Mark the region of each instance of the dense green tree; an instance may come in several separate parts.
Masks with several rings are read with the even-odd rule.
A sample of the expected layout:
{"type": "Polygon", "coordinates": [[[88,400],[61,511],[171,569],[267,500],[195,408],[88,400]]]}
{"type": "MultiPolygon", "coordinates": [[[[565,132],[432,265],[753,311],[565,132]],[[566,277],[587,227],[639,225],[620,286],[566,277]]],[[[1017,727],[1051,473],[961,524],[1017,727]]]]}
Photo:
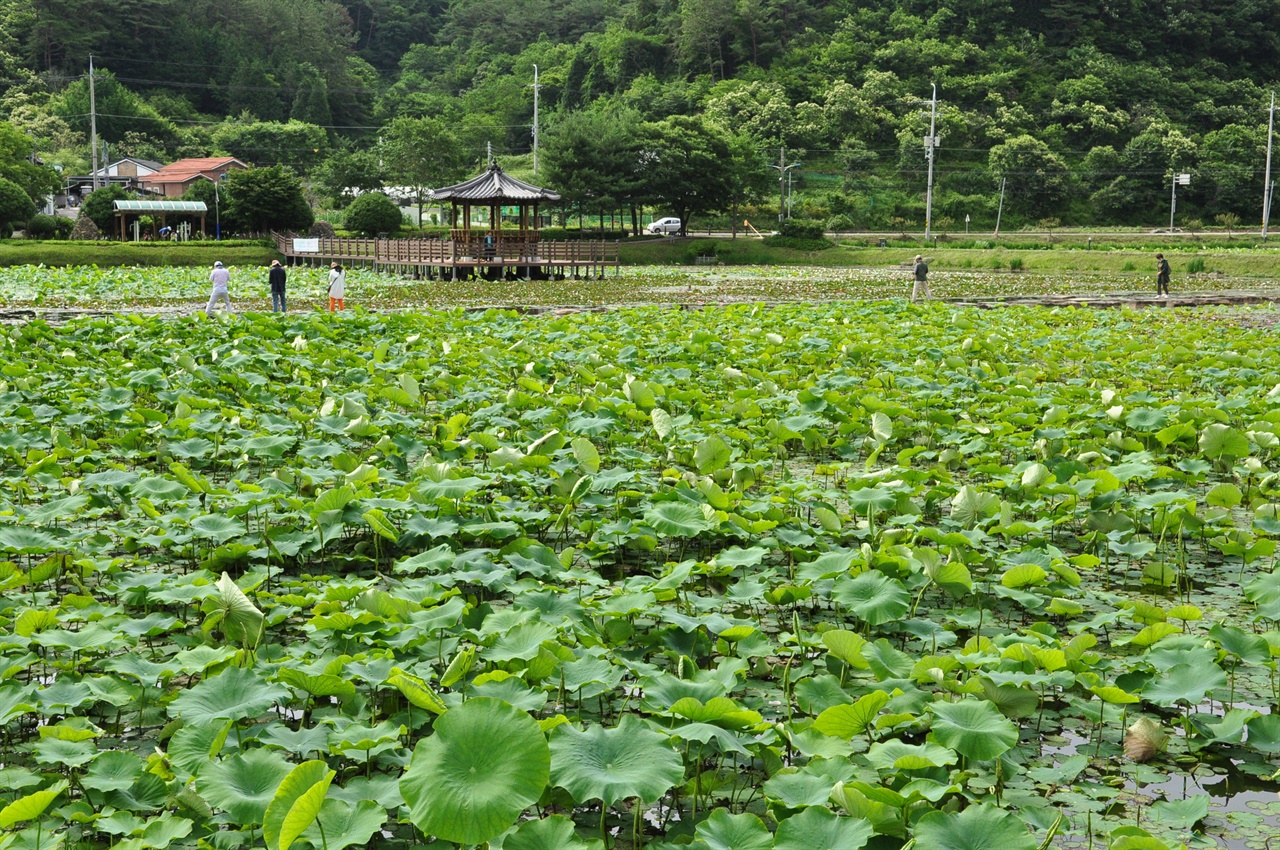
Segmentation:
{"type": "Polygon", "coordinates": [[[724,79],[729,71],[732,57],[729,52],[726,22],[733,17],[735,0],[685,0],[681,4],[678,43],[678,56],[685,67],[698,73],[706,73],[713,79],[724,79]]]}
{"type": "Polygon", "coordinates": [[[111,30],[109,5],[96,0],[7,0],[3,5],[3,17],[7,30],[22,46],[25,57],[40,71],[62,69],[75,62],[80,70],[94,45],[104,43],[111,30]]]}
{"type": "Polygon", "coordinates": [[[364,59],[379,71],[388,72],[396,70],[401,57],[412,45],[431,43],[444,20],[449,6],[448,0],[348,0],[343,3],[351,20],[353,33],[356,39],[354,47],[364,59]]]}
{"type": "Polygon", "coordinates": [[[399,230],[403,222],[403,217],[399,208],[392,200],[385,195],[377,192],[369,192],[357,196],[347,209],[345,223],[347,229],[364,236],[375,236],[382,233],[393,234],[399,230]]]}
{"type": "Polygon", "coordinates": [[[989,154],[989,164],[992,175],[998,180],[1008,178],[1007,204],[1010,209],[1034,217],[1048,216],[1060,208],[1067,197],[1069,188],[1069,176],[1067,164],[1062,158],[1051,151],[1045,143],[1028,135],[1020,135],[992,148],[989,154]]]}
{"type": "Polygon", "coordinates": [[[34,200],[60,188],[61,180],[55,170],[31,161],[35,143],[11,123],[0,121],[0,177],[16,183],[34,200]]]}
{"type": "Polygon", "coordinates": [[[1264,175],[1261,166],[1265,160],[1265,128],[1243,126],[1232,124],[1205,135],[1199,147],[1199,160],[1195,193],[1205,202],[1206,214],[1237,213],[1247,222],[1261,217],[1264,175]]]}
{"type": "Polygon", "coordinates": [[[793,104],[780,84],[773,82],[730,80],[719,84],[713,89],[705,107],[706,118],[727,132],[742,132],[764,146],[808,147],[817,145],[823,139],[826,122],[822,108],[816,104],[808,102],[793,104]]]}
{"type": "Polygon", "coordinates": [[[264,122],[280,122],[287,117],[284,86],[264,59],[249,59],[237,64],[228,84],[226,108],[229,113],[242,116],[249,116],[264,122]]]}
{"type": "MultiPolygon", "coordinates": [[[[121,141],[128,132],[143,133],[165,144],[171,144],[177,140],[177,129],[141,97],[122,83],[109,70],[95,69],[95,99],[97,114],[97,131],[100,138],[109,142],[121,141]]],[[[87,137],[90,129],[90,94],[87,77],[73,81],[57,96],[51,99],[49,104],[51,111],[87,137]]]]}
{"type": "Polygon", "coordinates": [[[290,121],[322,126],[332,125],[332,113],[330,108],[327,83],[316,68],[308,62],[299,67],[295,93],[290,113],[290,121]]]}
{"type": "Polygon", "coordinates": [[[599,212],[625,205],[634,205],[639,201],[641,189],[640,168],[643,147],[640,132],[641,118],[634,110],[602,110],[572,113],[561,118],[546,135],[542,159],[544,181],[562,195],[565,201],[583,211],[599,212]]]}
{"type": "Polygon", "coordinates": [[[1129,141],[1119,156],[1120,174],[1092,196],[1091,200],[1098,209],[1122,221],[1135,223],[1150,224],[1162,221],[1165,217],[1156,211],[1168,209],[1172,174],[1192,170],[1196,156],[1196,144],[1177,128],[1162,122],[1153,124],[1129,141]]]}
{"type": "Polygon", "coordinates": [[[261,166],[283,165],[304,172],[320,161],[329,145],[325,130],[312,124],[292,120],[286,123],[261,121],[249,123],[228,121],[219,126],[212,134],[211,141],[215,147],[252,165],[261,166]]]}
{"type": "MultiPolygon", "coordinates": [[[[223,200],[230,209],[230,218],[235,224],[236,229],[261,235],[273,230],[300,231],[307,229],[314,221],[314,214],[304,196],[300,180],[286,167],[278,166],[230,171],[224,182],[223,200]]],[[[224,231],[228,216],[223,215],[224,231]]]]}
{"type": "Polygon", "coordinates": [[[8,179],[0,178],[0,236],[7,238],[12,232],[15,226],[23,224],[29,220],[35,212],[35,205],[22,187],[8,179]]]}
{"type": "Polygon", "coordinates": [[[330,156],[315,169],[312,176],[316,188],[338,208],[345,207],[357,194],[381,189],[383,185],[383,168],[378,150],[368,150],[351,147],[341,147],[331,152],[330,156]]]}
{"type": "Polygon", "coordinates": [[[82,214],[92,220],[102,233],[110,234],[115,232],[115,213],[114,202],[118,200],[127,200],[134,197],[126,190],[117,184],[112,184],[93,191],[85,197],[81,208],[82,214]]]}
{"type": "Polygon", "coordinates": [[[682,230],[687,231],[691,217],[719,210],[729,210],[753,194],[762,185],[758,176],[765,171],[764,163],[755,157],[751,144],[731,144],[731,137],[710,127],[700,118],[674,116],[663,121],[646,125],[642,129],[642,145],[640,174],[642,191],[649,202],[664,206],[682,220],[682,230]]]}
{"type": "Polygon", "coordinates": [[[386,177],[389,184],[403,187],[405,195],[417,205],[420,221],[423,207],[430,197],[430,189],[458,182],[465,176],[473,160],[463,148],[458,136],[446,122],[431,118],[397,118],[383,129],[386,177]]]}

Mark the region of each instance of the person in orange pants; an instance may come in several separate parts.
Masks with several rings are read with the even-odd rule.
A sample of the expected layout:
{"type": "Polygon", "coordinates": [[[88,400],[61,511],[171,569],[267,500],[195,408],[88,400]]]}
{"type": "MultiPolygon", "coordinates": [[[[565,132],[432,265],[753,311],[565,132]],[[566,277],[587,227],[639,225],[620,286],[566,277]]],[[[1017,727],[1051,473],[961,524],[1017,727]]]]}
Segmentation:
{"type": "Polygon", "coordinates": [[[335,262],[330,267],[328,292],[330,312],[344,309],[345,281],[345,273],[342,266],[335,262]]]}

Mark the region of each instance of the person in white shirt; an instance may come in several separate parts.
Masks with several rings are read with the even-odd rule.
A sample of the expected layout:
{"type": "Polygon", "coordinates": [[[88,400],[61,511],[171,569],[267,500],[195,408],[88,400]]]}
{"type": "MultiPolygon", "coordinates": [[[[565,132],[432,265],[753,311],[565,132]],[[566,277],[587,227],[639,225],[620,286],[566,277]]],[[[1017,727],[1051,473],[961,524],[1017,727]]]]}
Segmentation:
{"type": "Polygon", "coordinates": [[[224,302],[226,311],[233,311],[228,289],[229,272],[219,260],[214,265],[209,278],[213,286],[212,292],[206,310],[206,314],[211,316],[217,303],[224,302]]]}
{"type": "Polygon", "coordinates": [[[331,266],[328,279],[329,283],[328,291],[330,312],[344,310],[345,280],[345,273],[342,266],[335,262],[331,266]]]}

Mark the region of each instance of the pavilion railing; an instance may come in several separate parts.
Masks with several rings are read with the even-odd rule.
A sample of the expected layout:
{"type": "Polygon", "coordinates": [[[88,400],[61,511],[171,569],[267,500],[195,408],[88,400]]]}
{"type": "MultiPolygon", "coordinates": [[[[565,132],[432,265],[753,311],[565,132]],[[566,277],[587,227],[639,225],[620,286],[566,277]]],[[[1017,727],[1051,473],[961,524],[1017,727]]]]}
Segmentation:
{"type": "Polygon", "coordinates": [[[473,231],[470,239],[462,240],[431,238],[388,239],[366,238],[321,238],[316,241],[316,251],[296,251],[292,237],[275,234],[276,249],[286,257],[308,261],[412,267],[444,267],[496,265],[509,266],[617,266],[619,262],[619,243],[615,241],[543,241],[515,236],[486,240],[480,232],[473,231]]]}

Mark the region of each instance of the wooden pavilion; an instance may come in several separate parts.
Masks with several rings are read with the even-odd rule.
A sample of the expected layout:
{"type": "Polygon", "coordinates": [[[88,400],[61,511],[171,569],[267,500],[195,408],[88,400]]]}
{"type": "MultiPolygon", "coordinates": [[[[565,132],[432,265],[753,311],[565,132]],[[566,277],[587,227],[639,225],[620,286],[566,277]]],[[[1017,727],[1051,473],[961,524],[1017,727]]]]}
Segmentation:
{"type": "Polygon", "coordinates": [[[539,239],[537,223],[538,207],[542,201],[560,201],[560,195],[548,189],[537,187],[506,174],[494,161],[485,172],[464,182],[434,190],[432,194],[436,202],[449,201],[451,237],[461,257],[482,259],[501,266],[509,258],[528,260],[537,256],[536,247],[539,239]],[[488,228],[472,229],[472,210],[478,207],[488,209],[488,228]],[[503,229],[503,207],[515,207],[517,211],[514,227],[503,229]]]}
{"type": "Polygon", "coordinates": [[[539,204],[560,200],[560,195],[509,176],[494,162],[484,173],[464,182],[433,191],[434,200],[450,202],[450,238],[298,238],[276,233],[277,250],[289,263],[326,264],[331,261],[430,278],[454,278],[476,276],[532,279],[603,276],[609,268],[619,273],[619,242],[599,240],[541,241],[537,222],[539,204]],[[474,228],[470,220],[473,209],[487,208],[488,223],[474,228]],[[515,207],[514,221],[504,223],[503,208],[515,207]]]}

